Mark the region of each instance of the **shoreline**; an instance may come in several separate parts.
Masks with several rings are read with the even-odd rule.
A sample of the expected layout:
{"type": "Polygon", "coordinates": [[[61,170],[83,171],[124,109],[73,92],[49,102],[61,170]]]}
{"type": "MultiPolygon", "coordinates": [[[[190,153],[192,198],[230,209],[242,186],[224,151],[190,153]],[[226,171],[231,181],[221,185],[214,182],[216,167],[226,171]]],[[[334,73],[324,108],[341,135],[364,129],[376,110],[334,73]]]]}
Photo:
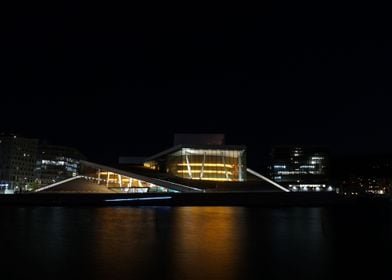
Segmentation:
{"type": "Polygon", "coordinates": [[[391,201],[389,197],[347,197],[333,193],[303,193],[235,192],[226,192],[224,193],[153,193],[137,194],[77,193],[30,193],[7,195],[0,195],[0,206],[88,206],[224,206],[265,207],[309,207],[332,206],[369,205],[390,205],[391,201]]]}

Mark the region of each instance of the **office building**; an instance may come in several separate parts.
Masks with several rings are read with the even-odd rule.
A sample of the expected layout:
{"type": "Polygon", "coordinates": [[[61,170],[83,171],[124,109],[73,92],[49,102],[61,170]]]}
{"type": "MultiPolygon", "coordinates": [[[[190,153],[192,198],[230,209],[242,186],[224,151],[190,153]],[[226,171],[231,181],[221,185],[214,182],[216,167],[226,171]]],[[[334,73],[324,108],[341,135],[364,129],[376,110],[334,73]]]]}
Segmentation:
{"type": "Polygon", "coordinates": [[[36,168],[35,172],[40,185],[45,185],[53,183],[75,176],[79,175],[80,161],[81,159],[85,159],[83,155],[75,149],[67,147],[54,145],[40,145],[37,156],[36,168]]]}
{"type": "Polygon", "coordinates": [[[34,172],[36,160],[36,155],[38,143],[38,139],[30,139],[21,137],[11,134],[0,134],[0,193],[12,192],[15,190],[26,190],[35,180],[34,172]]]}
{"type": "Polygon", "coordinates": [[[288,146],[278,146],[273,149],[272,154],[271,177],[274,181],[287,187],[293,191],[332,191],[333,189],[329,183],[329,161],[327,149],[320,147],[310,147],[288,146]]]}

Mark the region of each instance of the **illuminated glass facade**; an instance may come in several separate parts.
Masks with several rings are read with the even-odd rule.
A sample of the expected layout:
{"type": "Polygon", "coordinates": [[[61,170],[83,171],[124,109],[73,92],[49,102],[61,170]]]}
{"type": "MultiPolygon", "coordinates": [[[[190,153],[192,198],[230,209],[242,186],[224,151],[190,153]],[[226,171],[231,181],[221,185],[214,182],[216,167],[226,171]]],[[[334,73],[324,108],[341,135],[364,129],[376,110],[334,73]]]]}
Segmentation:
{"type": "Polygon", "coordinates": [[[284,184],[293,191],[320,191],[325,190],[329,191],[332,190],[328,183],[328,165],[329,161],[327,152],[324,148],[312,147],[288,147],[285,146],[281,147],[275,147],[272,154],[271,178],[275,181],[284,184]]]}
{"type": "Polygon", "coordinates": [[[159,186],[141,179],[136,178],[105,168],[105,166],[96,166],[93,164],[89,165],[84,163],[81,167],[81,172],[82,176],[87,179],[92,181],[97,184],[107,188],[112,191],[123,193],[135,193],[158,192],[166,192],[171,191],[166,188],[159,186]]]}
{"type": "Polygon", "coordinates": [[[46,185],[72,177],[78,175],[79,172],[80,160],[85,158],[75,149],[67,147],[52,145],[40,145],[38,155],[37,154],[36,171],[35,169],[36,176],[39,180],[40,185],[46,185]]]}
{"type": "Polygon", "coordinates": [[[182,147],[153,159],[146,161],[144,165],[145,167],[165,172],[178,177],[195,180],[220,181],[242,181],[246,180],[246,151],[244,147],[222,146],[217,147],[182,147]]]}

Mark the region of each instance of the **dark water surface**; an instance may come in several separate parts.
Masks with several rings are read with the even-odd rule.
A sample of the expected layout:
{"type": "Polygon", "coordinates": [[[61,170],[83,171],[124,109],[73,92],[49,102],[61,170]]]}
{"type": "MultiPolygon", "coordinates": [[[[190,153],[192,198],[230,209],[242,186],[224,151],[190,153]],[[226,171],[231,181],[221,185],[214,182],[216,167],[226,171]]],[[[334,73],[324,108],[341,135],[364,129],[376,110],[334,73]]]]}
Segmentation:
{"type": "Polygon", "coordinates": [[[351,206],[332,208],[253,208],[231,207],[134,207],[88,208],[37,207],[26,208],[0,207],[0,221],[1,279],[81,279],[291,279],[348,279],[367,276],[377,279],[392,279],[392,212],[390,207],[367,207],[351,206]]]}

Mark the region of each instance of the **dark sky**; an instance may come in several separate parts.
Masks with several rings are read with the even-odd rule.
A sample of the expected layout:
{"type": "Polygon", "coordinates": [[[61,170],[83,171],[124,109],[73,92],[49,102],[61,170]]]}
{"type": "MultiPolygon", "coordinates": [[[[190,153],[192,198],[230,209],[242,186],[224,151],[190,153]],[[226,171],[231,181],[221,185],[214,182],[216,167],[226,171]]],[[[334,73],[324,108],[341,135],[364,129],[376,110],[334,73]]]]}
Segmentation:
{"type": "Polygon", "coordinates": [[[46,139],[52,143],[74,146],[82,151],[90,159],[100,161],[114,161],[118,155],[149,155],[171,146],[174,132],[213,132],[226,133],[228,144],[244,144],[248,146],[250,160],[255,164],[267,154],[271,145],[289,143],[328,145],[335,154],[392,152],[391,115],[391,79],[392,43],[389,34],[382,33],[375,23],[352,20],[337,21],[331,18],[309,19],[276,15],[273,8],[251,13],[239,11],[222,16],[183,13],[179,16],[146,12],[130,7],[96,3],[92,5],[60,4],[54,6],[37,6],[25,7],[3,18],[1,31],[0,58],[1,121],[0,130],[46,139]]]}

